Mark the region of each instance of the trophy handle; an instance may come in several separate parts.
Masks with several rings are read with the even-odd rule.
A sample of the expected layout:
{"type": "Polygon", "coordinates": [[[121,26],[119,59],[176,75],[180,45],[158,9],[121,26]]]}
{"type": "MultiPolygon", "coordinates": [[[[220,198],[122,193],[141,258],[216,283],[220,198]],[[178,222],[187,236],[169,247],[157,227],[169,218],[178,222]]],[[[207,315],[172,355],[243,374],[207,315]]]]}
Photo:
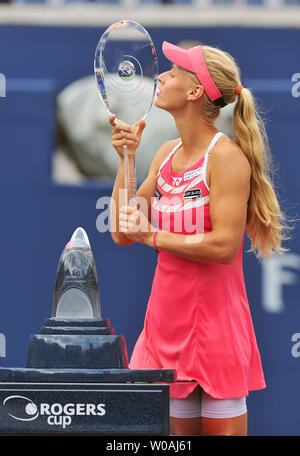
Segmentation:
{"type": "Polygon", "coordinates": [[[136,175],[135,158],[135,154],[129,154],[126,145],[123,146],[124,156],[124,181],[126,196],[126,202],[128,206],[137,208],[136,193],[136,175]]]}

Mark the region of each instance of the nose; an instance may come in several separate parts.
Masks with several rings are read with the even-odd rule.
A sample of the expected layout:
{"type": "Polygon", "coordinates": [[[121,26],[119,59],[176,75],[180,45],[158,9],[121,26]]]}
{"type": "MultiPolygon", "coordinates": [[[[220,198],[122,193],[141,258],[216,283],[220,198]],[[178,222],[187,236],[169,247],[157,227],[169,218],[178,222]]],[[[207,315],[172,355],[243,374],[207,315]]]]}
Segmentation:
{"type": "Polygon", "coordinates": [[[158,80],[161,84],[163,81],[164,75],[165,77],[166,72],[159,74],[157,80],[158,78],[158,80]]]}

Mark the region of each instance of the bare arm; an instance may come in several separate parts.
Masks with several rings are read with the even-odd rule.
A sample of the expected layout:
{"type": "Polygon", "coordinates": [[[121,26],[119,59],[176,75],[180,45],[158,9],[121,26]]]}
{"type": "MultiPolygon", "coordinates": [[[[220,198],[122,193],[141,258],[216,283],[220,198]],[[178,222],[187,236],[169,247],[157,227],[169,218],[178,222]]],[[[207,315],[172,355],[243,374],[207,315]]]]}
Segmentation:
{"type": "MultiPolygon", "coordinates": [[[[129,245],[135,243],[124,234],[120,231],[119,224],[119,214],[120,208],[126,204],[124,188],[124,159],[122,151],[125,144],[130,152],[135,153],[136,149],[140,143],[141,135],[145,125],[143,124],[135,132],[131,126],[123,124],[117,126],[114,124],[115,116],[110,117],[111,125],[115,126],[113,133],[113,145],[119,154],[119,161],[118,170],[112,194],[112,203],[110,207],[110,212],[111,232],[112,238],[117,245],[129,245]]],[[[149,170],[148,176],[138,189],[137,194],[138,206],[141,202],[141,210],[150,223],[151,217],[151,198],[154,196],[156,187],[156,176],[160,165],[168,153],[178,140],[172,140],[163,144],[156,154],[153,160],[149,170]]]]}
{"type": "Polygon", "coordinates": [[[110,206],[110,217],[111,235],[114,242],[119,245],[129,245],[133,243],[130,239],[120,232],[119,227],[119,209],[126,204],[125,196],[124,183],[124,158],[120,157],[119,161],[118,170],[113,189],[112,196],[112,200],[110,206]]]}
{"type": "Polygon", "coordinates": [[[114,128],[112,132],[112,144],[119,156],[119,161],[117,175],[115,181],[111,199],[110,210],[110,223],[112,239],[119,245],[128,245],[133,244],[131,240],[127,238],[124,234],[120,232],[119,225],[119,208],[126,204],[125,198],[124,179],[124,147],[126,144],[128,154],[134,154],[140,142],[142,132],[145,127],[145,121],[140,121],[137,127],[133,127],[116,119],[116,115],[112,115],[109,119],[110,123],[114,128]]]}

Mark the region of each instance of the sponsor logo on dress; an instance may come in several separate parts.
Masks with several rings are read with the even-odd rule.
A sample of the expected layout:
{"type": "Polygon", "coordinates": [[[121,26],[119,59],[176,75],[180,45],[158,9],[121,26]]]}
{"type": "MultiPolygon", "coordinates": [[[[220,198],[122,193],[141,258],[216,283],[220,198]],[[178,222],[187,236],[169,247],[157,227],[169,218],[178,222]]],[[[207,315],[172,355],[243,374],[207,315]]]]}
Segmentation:
{"type": "Polygon", "coordinates": [[[182,180],[182,177],[173,177],[173,185],[178,187],[180,184],[182,180]]]}
{"type": "Polygon", "coordinates": [[[198,169],[187,172],[184,175],[184,181],[186,181],[191,179],[197,176],[202,173],[202,168],[198,168],[198,169]]]}
{"type": "Polygon", "coordinates": [[[194,189],[190,190],[186,190],[184,193],[184,199],[196,199],[201,198],[202,194],[201,189],[194,189]]]}

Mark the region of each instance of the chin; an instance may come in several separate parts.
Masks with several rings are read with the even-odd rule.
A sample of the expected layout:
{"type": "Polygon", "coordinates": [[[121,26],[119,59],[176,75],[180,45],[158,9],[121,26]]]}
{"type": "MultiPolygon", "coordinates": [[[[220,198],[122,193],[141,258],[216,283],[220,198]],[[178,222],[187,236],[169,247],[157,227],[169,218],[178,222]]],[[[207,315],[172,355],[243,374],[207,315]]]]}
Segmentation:
{"type": "Polygon", "coordinates": [[[154,99],[154,105],[158,108],[163,109],[167,111],[168,111],[167,107],[165,106],[161,103],[160,104],[160,100],[156,97],[155,101],[154,99]]]}

